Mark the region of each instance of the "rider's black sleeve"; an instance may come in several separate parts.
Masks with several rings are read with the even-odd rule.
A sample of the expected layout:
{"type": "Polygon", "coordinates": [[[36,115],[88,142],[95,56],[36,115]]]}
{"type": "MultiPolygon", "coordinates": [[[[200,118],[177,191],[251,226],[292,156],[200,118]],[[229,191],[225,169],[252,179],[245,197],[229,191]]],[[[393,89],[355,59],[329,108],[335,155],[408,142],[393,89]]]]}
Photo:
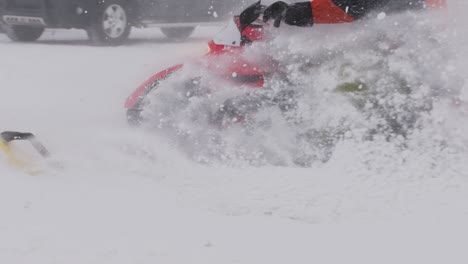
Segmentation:
{"type": "Polygon", "coordinates": [[[312,7],[310,3],[311,2],[301,2],[290,5],[290,6],[287,11],[284,18],[286,24],[298,26],[313,26],[312,7]]]}
{"type": "Polygon", "coordinates": [[[363,17],[369,13],[374,11],[391,13],[392,12],[398,12],[406,10],[417,9],[423,9],[426,4],[426,0],[333,0],[334,4],[344,10],[344,11],[355,19],[358,19],[363,17]]]}
{"type": "Polygon", "coordinates": [[[445,5],[445,0],[311,0],[313,1],[295,3],[290,6],[286,12],[284,17],[286,24],[300,26],[311,26],[317,23],[326,23],[324,24],[351,22],[364,17],[370,13],[375,12],[383,12],[390,13],[399,12],[407,10],[411,10],[429,8],[443,8],[445,5]]]}

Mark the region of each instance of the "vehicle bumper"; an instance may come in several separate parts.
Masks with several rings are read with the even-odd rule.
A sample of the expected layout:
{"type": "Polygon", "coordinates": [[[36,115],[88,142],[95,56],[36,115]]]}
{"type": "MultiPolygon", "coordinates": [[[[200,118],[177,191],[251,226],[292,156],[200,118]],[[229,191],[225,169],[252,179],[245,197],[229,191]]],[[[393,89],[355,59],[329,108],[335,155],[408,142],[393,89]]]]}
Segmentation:
{"type": "Polygon", "coordinates": [[[16,4],[15,1],[0,0],[0,18],[3,23],[13,25],[33,25],[52,28],[87,28],[95,16],[97,1],[93,0],[77,0],[70,3],[68,1],[58,0],[35,0],[36,2],[32,5],[27,6],[16,4]]]}

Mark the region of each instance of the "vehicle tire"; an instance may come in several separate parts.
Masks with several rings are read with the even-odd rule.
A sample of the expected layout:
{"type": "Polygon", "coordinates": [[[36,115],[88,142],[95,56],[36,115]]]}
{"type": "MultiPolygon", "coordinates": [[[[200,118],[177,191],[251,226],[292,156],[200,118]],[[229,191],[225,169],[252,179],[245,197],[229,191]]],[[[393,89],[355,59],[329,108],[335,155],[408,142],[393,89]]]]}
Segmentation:
{"type": "Polygon", "coordinates": [[[87,31],[89,38],[94,44],[101,45],[120,45],[128,38],[131,29],[129,8],[125,1],[121,0],[108,0],[102,2],[100,6],[95,20],[87,31]]]}
{"type": "Polygon", "coordinates": [[[195,27],[172,27],[174,28],[168,27],[165,27],[161,28],[161,30],[164,35],[170,39],[177,40],[184,40],[188,38],[192,34],[195,29],[195,27]]]}
{"type": "Polygon", "coordinates": [[[31,42],[37,40],[41,36],[45,29],[41,27],[26,26],[20,25],[3,25],[3,29],[9,38],[14,41],[23,42],[31,42]]]}

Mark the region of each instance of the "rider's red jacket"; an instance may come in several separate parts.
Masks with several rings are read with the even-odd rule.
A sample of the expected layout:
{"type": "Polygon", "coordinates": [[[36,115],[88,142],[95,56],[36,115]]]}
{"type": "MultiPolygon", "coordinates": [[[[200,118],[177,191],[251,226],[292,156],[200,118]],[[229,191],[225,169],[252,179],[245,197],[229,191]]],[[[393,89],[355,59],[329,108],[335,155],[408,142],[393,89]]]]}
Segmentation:
{"type": "Polygon", "coordinates": [[[296,3],[290,6],[285,18],[285,23],[293,25],[304,26],[321,23],[324,24],[352,22],[365,16],[372,12],[384,12],[388,13],[411,9],[419,9],[442,8],[446,8],[446,0],[312,0],[312,1],[296,3]]]}

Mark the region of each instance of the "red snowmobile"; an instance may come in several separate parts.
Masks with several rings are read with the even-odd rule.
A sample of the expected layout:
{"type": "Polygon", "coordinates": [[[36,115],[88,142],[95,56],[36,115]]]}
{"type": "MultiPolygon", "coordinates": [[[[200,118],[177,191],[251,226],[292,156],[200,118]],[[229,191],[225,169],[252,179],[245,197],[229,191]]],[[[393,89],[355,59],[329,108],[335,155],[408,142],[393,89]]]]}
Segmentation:
{"type": "MultiPolygon", "coordinates": [[[[271,70],[269,67],[264,67],[269,63],[254,63],[244,58],[245,48],[254,42],[263,40],[265,37],[264,28],[267,24],[259,19],[266,7],[259,1],[244,10],[239,16],[234,16],[232,20],[208,43],[209,51],[204,57],[193,63],[201,67],[207,72],[211,73],[230,85],[236,87],[263,88],[265,78],[271,70]],[[220,67],[220,61],[229,61],[220,67]]],[[[127,118],[130,125],[139,125],[144,120],[142,113],[147,103],[147,96],[154,90],[159,88],[161,82],[177,75],[179,71],[184,68],[184,64],[178,64],[155,74],[135,90],[126,100],[125,107],[127,110],[127,118]]],[[[222,122],[220,115],[229,115],[238,121],[242,119],[245,108],[253,108],[248,104],[250,99],[242,98],[244,110],[237,109],[233,100],[227,100],[222,106],[217,113],[216,122],[222,122]]]]}

